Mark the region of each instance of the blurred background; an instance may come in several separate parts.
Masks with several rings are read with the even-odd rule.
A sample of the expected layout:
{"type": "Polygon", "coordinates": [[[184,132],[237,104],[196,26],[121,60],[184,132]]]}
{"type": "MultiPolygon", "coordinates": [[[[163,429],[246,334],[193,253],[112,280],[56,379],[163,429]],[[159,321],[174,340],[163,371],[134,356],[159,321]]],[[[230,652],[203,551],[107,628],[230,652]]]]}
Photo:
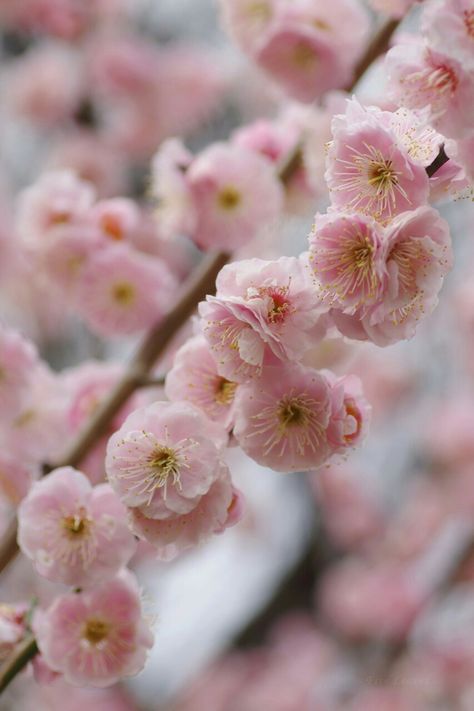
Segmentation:
{"type": "MultiPolygon", "coordinates": [[[[0,709],[74,711],[87,705],[90,711],[280,711],[474,709],[474,357],[473,208],[471,199],[457,199],[438,206],[451,227],[457,263],[442,291],[439,308],[420,326],[415,340],[383,349],[338,338],[327,341],[310,356],[312,365],[358,374],[373,408],[373,422],[366,444],[346,458],[309,475],[282,475],[259,467],[236,448],[230,450],[229,461],[236,484],[247,494],[247,513],[239,526],[175,561],[159,564],[144,544],[132,565],[140,578],[147,612],[155,621],[156,641],[144,673],[112,690],[94,691],[35,685],[27,671],[0,700],[0,709]]],[[[0,82],[0,316],[32,337],[55,372],[74,367],[86,359],[125,359],[135,342],[106,343],[90,332],[46,287],[44,276],[23,261],[15,243],[15,195],[48,168],[70,168],[94,183],[100,196],[131,195],[146,203],[151,158],[162,140],[180,134],[194,152],[260,116],[275,117],[281,110],[282,96],[233,45],[222,29],[213,0],[137,0],[122,7],[125,17],[119,41],[104,19],[75,42],[49,33],[32,37],[11,29],[2,14],[0,82]],[[113,81],[140,71],[144,53],[156,69],[153,87],[144,106],[124,79],[119,92],[113,81]]],[[[315,210],[324,210],[328,199],[322,187],[318,196],[263,236],[250,253],[269,258],[302,252],[315,210]]],[[[17,560],[2,582],[1,597],[9,601],[27,598],[33,590],[29,564],[17,560]]],[[[360,97],[384,105],[382,73],[377,67],[362,84],[360,97]]],[[[196,250],[184,242],[175,255],[184,278],[196,260],[196,250]]],[[[185,331],[158,365],[157,373],[165,372],[174,348],[190,333],[185,331]]],[[[48,596],[47,582],[33,593],[48,596]]],[[[318,151],[323,156],[324,134],[321,130],[318,151]]],[[[408,26],[416,28],[417,12],[413,12],[408,26]]]]}

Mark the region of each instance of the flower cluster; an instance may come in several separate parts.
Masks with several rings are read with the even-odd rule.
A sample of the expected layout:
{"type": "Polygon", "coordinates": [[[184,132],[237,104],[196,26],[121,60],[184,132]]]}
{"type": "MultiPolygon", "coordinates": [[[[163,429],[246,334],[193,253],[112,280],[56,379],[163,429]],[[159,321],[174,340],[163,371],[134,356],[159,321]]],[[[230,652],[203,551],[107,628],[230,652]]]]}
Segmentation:
{"type": "Polygon", "coordinates": [[[316,4],[309,0],[221,0],[224,21],[235,40],[266,73],[292,97],[300,101],[309,103],[331,89],[341,88],[350,83],[354,67],[367,37],[369,26],[368,18],[363,5],[356,0],[338,0],[334,2],[316,4]]]}

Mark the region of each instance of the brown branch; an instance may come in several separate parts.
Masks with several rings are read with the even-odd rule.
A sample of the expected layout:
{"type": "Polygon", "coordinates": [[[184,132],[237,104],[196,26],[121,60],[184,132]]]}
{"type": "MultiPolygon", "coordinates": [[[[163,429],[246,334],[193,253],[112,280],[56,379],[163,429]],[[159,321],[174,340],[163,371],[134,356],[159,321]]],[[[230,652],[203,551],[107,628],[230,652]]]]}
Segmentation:
{"type": "Polygon", "coordinates": [[[0,670],[0,694],[14,678],[27,664],[37,654],[38,650],[34,637],[29,634],[15,648],[12,654],[5,661],[0,670]]]}

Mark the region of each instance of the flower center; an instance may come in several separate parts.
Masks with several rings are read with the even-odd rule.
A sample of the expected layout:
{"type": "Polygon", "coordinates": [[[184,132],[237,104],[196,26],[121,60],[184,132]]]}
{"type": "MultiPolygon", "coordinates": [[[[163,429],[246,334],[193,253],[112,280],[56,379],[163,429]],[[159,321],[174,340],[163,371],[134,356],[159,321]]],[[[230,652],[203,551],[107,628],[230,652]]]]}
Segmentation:
{"type": "Polygon", "coordinates": [[[464,10],[464,22],[469,36],[474,39],[474,10],[464,10]]]}
{"type": "Polygon", "coordinates": [[[241,193],[237,189],[232,186],[228,186],[223,188],[218,194],[218,202],[221,208],[228,211],[234,210],[241,203],[242,199],[241,193]]]}
{"type": "Polygon", "coordinates": [[[100,222],[102,228],[107,235],[112,239],[116,241],[121,241],[123,238],[123,231],[119,221],[116,216],[110,215],[103,215],[100,222]]]}
{"type": "Polygon", "coordinates": [[[293,47],[291,54],[291,58],[294,64],[304,70],[312,69],[317,62],[317,56],[315,50],[307,44],[303,42],[299,42],[293,47]]]}
{"type": "Polygon", "coordinates": [[[163,446],[158,446],[153,450],[148,459],[150,467],[153,473],[154,482],[153,483],[153,489],[165,487],[165,495],[168,478],[172,475],[173,485],[180,483],[180,461],[175,450],[169,447],[163,446]]]}
{"type": "Polygon", "coordinates": [[[48,220],[49,227],[57,226],[68,223],[71,217],[70,212],[65,210],[58,210],[58,211],[50,213],[48,220]]]}
{"type": "Polygon", "coordinates": [[[134,285],[129,282],[119,282],[114,284],[112,288],[112,295],[114,300],[121,306],[128,306],[132,304],[135,299],[136,294],[134,285]]]}
{"type": "Polygon", "coordinates": [[[98,618],[92,618],[87,621],[83,631],[83,638],[87,640],[92,645],[97,645],[107,637],[110,631],[109,626],[106,622],[98,618]]]}
{"type": "Polygon", "coordinates": [[[255,22],[266,22],[271,19],[272,11],[269,3],[262,0],[256,0],[253,2],[249,2],[246,9],[248,16],[252,18],[255,22]]]}
{"type": "Polygon", "coordinates": [[[306,405],[298,398],[289,398],[287,397],[280,401],[278,411],[278,417],[283,429],[285,429],[290,426],[298,425],[299,426],[303,426],[307,423],[308,409],[306,405]]]}
{"type": "Polygon", "coordinates": [[[87,516],[84,508],[81,508],[76,515],[64,517],[62,520],[62,525],[67,534],[71,538],[78,538],[87,534],[90,528],[90,520],[87,516]]]}
{"type": "Polygon", "coordinates": [[[396,173],[393,169],[391,160],[384,160],[380,162],[371,162],[368,173],[368,183],[376,188],[377,192],[386,193],[391,190],[393,186],[398,184],[398,179],[396,173]]]}
{"type": "Polygon", "coordinates": [[[227,405],[231,404],[234,398],[236,389],[237,387],[237,383],[228,380],[224,378],[220,378],[217,385],[215,395],[215,400],[218,404],[223,405],[227,405]]]}

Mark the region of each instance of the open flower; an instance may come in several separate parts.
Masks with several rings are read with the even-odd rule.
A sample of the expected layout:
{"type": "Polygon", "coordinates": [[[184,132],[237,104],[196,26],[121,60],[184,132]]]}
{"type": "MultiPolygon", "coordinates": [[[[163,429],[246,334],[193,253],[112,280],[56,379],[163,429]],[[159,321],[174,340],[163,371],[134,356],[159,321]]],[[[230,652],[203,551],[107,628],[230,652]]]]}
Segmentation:
{"type": "Polygon", "coordinates": [[[127,525],[125,508],[110,487],[105,484],[93,488],[84,474],[70,467],[64,467],[54,471],[47,477],[35,483],[19,508],[18,521],[19,525],[18,540],[22,552],[32,560],[38,573],[50,580],[80,587],[113,576],[122,566],[126,565],[135,551],[136,543],[127,525]]]}
{"type": "Polygon", "coordinates": [[[211,352],[209,344],[203,336],[197,336],[188,340],[176,353],[171,370],[167,373],[165,388],[166,395],[170,401],[189,401],[201,409],[213,421],[224,423],[227,428],[232,427],[235,394],[238,384],[219,375],[216,362],[211,352]]]}
{"type": "Polygon", "coordinates": [[[81,272],[77,285],[76,296],[76,308],[90,327],[100,334],[111,335],[131,335],[142,331],[158,322],[171,304],[176,282],[166,264],[160,258],[143,255],[123,244],[104,249],[90,257],[88,264],[81,272]]]}
{"type": "Polygon", "coordinates": [[[286,359],[298,359],[324,335],[326,328],[324,313],[326,309],[307,274],[306,263],[303,258],[283,257],[275,261],[266,261],[258,259],[243,260],[226,266],[221,270],[216,283],[217,292],[215,297],[209,296],[200,306],[200,313],[203,323],[203,332],[210,345],[217,363],[217,370],[224,377],[236,382],[242,382],[259,375],[264,364],[270,364],[286,359]]]}
{"type": "Polygon", "coordinates": [[[381,221],[386,221],[401,212],[426,204],[429,191],[429,180],[423,167],[411,158],[408,151],[388,124],[385,113],[370,108],[366,110],[355,100],[348,102],[345,115],[336,116],[332,123],[333,140],[328,151],[326,177],[330,191],[332,205],[339,209],[366,213],[381,221]]]}
{"type": "Polygon", "coordinates": [[[204,249],[215,248],[225,249],[231,251],[242,246],[252,240],[259,230],[270,223],[278,217],[283,203],[283,190],[270,162],[260,155],[233,145],[218,143],[206,149],[195,158],[188,170],[187,174],[197,212],[197,225],[192,237],[198,246],[204,249]]]}
{"type": "Polygon", "coordinates": [[[332,317],[340,331],[349,337],[363,340],[368,339],[381,346],[388,345],[413,336],[419,321],[431,313],[436,305],[444,277],[452,267],[452,254],[449,227],[436,210],[429,207],[421,207],[416,210],[399,215],[385,230],[384,241],[384,261],[388,276],[385,287],[377,302],[367,309],[357,311],[350,315],[334,308],[332,317]]]}
{"type": "Polygon", "coordinates": [[[327,303],[346,312],[352,312],[378,302],[382,295],[387,281],[383,242],[384,235],[382,227],[372,218],[357,214],[349,215],[334,213],[323,215],[317,214],[314,221],[312,232],[309,237],[310,251],[310,264],[323,300],[327,303]]]}
{"type": "Polygon", "coordinates": [[[33,376],[33,371],[38,359],[35,346],[12,329],[0,328],[0,419],[12,419],[19,413],[26,400],[30,390],[33,376]]]}
{"type": "Polygon", "coordinates": [[[119,679],[137,674],[144,667],[147,651],[152,645],[153,636],[142,615],[138,585],[132,574],[123,570],[120,575],[84,591],[67,593],[56,598],[48,610],[36,613],[33,625],[39,649],[47,665],[54,671],[62,673],[67,682],[74,685],[104,687],[116,683],[119,679]]]}
{"type": "Polygon", "coordinates": [[[120,429],[110,438],[107,450],[106,469],[109,481],[123,502],[129,507],[137,507],[149,518],[166,519],[178,514],[185,514],[195,508],[201,496],[207,492],[220,473],[220,448],[225,442],[227,437],[223,428],[205,417],[204,413],[189,403],[157,402],[134,411],[125,421],[120,429]]]}
{"type": "Polygon", "coordinates": [[[316,370],[293,363],[265,368],[261,377],[239,387],[236,397],[236,419],[234,434],[239,444],[246,453],[260,464],[268,466],[278,471],[286,472],[311,470],[323,464],[331,455],[333,450],[328,438],[328,430],[332,411],[331,388],[326,378],[316,370]]]}
{"type": "Polygon", "coordinates": [[[414,41],[394,46],[386,55],[386,68],[389,78],[389,90],[393,99],[399,104],[415,110],[426,108],[429,110],[429,120],[432,126],[446,136],[459,139],[466,138],[472,131],[472,107],[474,103],[474,71],[469,71],[454,57],[440,52],[421,42],[414,41]]]}
{"type": "Polygon", "coordinates": [[[149,519],[138,508],[130,509],[130,524],[134,532],[156,548],[159,557],[169,560],[183,551],[200,544],[214,534],[221,533],[228,527],[234,525],[240,520],[243,511],[242,494],[232,487],[229,471],[225,465],[220,465],[218,476],[209,489],[200,499],[195,507],[189,512],[175,515],[165,519],[149,519]]]}

